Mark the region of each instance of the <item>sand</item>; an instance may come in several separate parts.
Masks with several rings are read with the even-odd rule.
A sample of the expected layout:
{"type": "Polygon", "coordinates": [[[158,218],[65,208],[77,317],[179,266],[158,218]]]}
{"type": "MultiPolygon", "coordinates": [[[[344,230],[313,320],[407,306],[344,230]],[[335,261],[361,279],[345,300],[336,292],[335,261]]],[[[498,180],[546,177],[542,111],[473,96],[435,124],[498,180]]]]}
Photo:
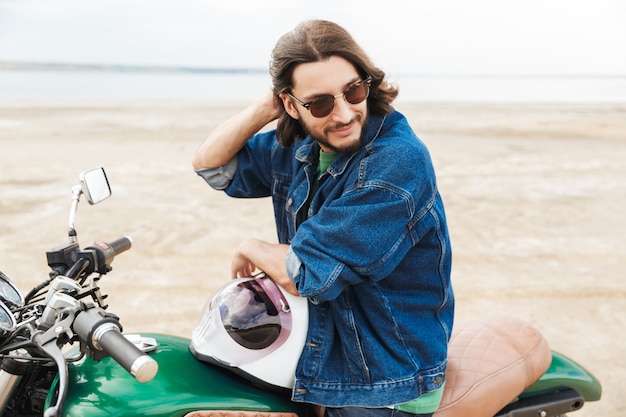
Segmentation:
{"type": "MultiPolygon", "coordinates": [[[[626,105],[486,104],[399,104],[431,151],[447,210],[454,251],[453,277],[457,299],[457,321],[505,314],[526,320],[539,327],[553,348],[577,360],[603,382],[603,400],[588,404],[574,416],[626,415],[625,357],[626,329],[626,105]]],[[[233,200],[209,188],[192,170],[189,162],[195,149],[216,124],[243,107],[240,103],[224,105],[182,102],[88,102],[8,103],[0,103],[0,270],[11,277],[24,292],[47,277],[45,251],[66,241],[71,193],[81,171],[100,164],[106,168],[114,196],[95,207],[81,201],[76,224],[80,244],[87,245],[96,239],[111,240],[123,235],[133,236],[133,248],[113,262],[113,271],[102,282],[111,310],[120,316],[127,332],[164,332],[189,337],[210,294],[229,278],[230,257],[237,244],[249,236],[275,241],[270,200],[233,200]]]]}

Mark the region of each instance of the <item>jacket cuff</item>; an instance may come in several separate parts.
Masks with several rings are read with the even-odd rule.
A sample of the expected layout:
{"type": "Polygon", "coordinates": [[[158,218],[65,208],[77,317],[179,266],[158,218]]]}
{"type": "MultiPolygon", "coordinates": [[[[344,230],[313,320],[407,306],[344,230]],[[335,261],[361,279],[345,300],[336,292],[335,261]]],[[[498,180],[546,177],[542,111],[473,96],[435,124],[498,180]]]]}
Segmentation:
{"type": "Polygon", "coordinates": [[[297,288],[300,278],[300,270],[302,263],[298,257],[293,251],[291,246],[289,246],[286,257],[286,268],[288,276],[296,287],[297,288]]]}
{"type": "Polygon", "coordinates": [[[224,190],[229,186],[237,170],[238,162],[237,154],[223,166],[215,168],[202,168],[195,171],[202,178],[213,188],[217,190],[224,190]]]}

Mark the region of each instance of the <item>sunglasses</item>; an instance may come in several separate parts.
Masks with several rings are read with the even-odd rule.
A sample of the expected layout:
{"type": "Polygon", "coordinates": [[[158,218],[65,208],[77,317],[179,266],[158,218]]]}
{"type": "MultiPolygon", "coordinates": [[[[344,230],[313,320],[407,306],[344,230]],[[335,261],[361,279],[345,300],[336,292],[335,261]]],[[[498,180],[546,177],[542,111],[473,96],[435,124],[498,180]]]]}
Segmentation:
{"type": "Polygon", "coordinates": [[[340,94],[334,96],[332,95],[322,95],[309,102],[305,103],[290,93],[287,93],[302,106],[311,112],[312,116],[318,118],[322,118],[328,116],[333,111],[334,107],[335,99],[343,96],[348,103],[353,104],[358,104],[364,101],[368,96],[372,80],[371,76],[366,79],[357,81],[349,86],[340,94]]]}

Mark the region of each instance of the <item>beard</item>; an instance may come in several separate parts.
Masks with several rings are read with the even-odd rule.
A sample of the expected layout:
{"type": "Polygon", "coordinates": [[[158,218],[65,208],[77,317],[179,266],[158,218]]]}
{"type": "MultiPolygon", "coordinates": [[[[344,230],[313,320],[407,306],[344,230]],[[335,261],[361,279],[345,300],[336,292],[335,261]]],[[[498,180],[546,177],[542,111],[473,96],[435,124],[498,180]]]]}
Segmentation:
{"type": "Polygon", "coordinates": [[[301,125],[306,134],[307,134],[320,145],[334,152],[342,154],[348,154],[358,151],[362,146],[362,138],[366,129],[367,119],[364,119],[362,114],[356,114],[354,118],[346,125],[342,124],[330,126],[324,129],[322,133],[320,134],[307,126],[305,122],[301,119],[300,120],[301,125]],[[360,124],[361,130],[358,137],[340,145],[336,144],[332,144],[328,138],[328,133],[334,129],[341,128],[351,124],[360,124]]]}

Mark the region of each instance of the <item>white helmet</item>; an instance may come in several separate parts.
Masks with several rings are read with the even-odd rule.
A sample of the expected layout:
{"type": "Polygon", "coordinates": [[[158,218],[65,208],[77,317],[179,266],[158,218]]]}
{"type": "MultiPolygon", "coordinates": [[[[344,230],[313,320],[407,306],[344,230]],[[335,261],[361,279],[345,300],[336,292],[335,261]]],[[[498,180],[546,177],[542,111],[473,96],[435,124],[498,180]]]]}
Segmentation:
{"type": "Polygon", "coordinates": [[[228,368],[256,382],[263,382],[277,387],[292,388],[294,383],[295,371],[308,332],[308,312],[307,299],[291,295],[278,285],[267,275],[261,274],[254,277],[240,278],[231,281],[218,290],[204,308],[201,321],[192,332],[190,350],[196,358],[228,368]]]}

